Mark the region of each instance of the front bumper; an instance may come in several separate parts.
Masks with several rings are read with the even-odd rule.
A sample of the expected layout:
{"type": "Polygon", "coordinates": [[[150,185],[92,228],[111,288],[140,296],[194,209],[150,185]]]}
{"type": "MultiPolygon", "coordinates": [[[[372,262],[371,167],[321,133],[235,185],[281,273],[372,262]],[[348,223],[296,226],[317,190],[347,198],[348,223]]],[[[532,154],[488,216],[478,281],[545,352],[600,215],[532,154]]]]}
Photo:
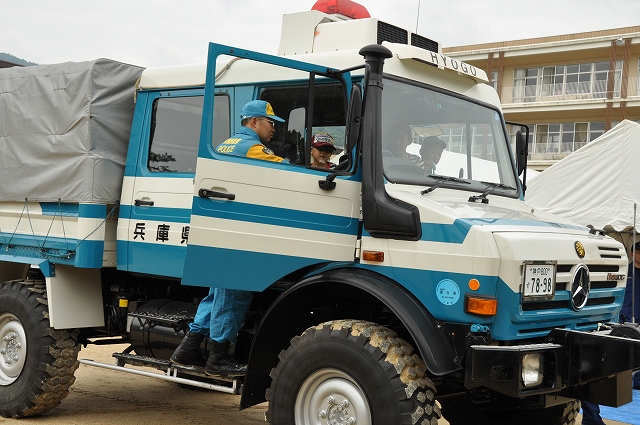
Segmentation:
{"type": "MultiPolygon", "coordinates": [[[[515,346],[470,346],[465,365],[465,387],[469,390],[481,387],[487,388],[510,397],[523,398],[534,395],[551,394],[591,401],[607,405],[620,405],[631,401],[630,371],[640,368],[640,340],[631,339],[610,335],[609,331],[603,332],[584,332],[561,329],[556,329],[547,334],[546,343],[515,346]],[[522,358],[527,354],[540,353],[542,360],[542,381],[539,385],[528,387],[524,385],[522,377],[522,358]],[[612,393],[611,388],[617,389],[612,393]]],[[[640,336],[640,331],[637,327],[631,334],[640,336]]]]}

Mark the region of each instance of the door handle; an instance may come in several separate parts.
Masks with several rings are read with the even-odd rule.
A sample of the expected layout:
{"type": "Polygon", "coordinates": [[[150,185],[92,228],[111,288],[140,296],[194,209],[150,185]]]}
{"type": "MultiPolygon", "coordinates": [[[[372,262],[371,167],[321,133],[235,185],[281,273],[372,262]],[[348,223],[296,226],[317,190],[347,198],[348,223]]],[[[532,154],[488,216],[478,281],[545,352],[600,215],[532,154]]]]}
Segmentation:
{"type": "Polygon", "coordinates": [[[224,198],[230,200],[235,200],[235,194],[220,192],[204,189],[199,189],[198,195],[201,197],[206,198],[224,198]]]}
{"type": "Polygon", "coordinates": [[[152,206],[154,205],[154,201],[150,201],[137,199],[134,201],[134,205],[137,206],[152,206]]]}

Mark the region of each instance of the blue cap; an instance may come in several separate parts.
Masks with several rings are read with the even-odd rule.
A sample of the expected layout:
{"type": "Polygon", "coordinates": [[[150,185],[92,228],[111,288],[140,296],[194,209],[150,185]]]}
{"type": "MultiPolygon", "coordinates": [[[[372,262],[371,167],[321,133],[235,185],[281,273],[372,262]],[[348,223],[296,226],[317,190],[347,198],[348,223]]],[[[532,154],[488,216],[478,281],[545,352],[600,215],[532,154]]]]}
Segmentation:
{"type": "Polygon", "coordinates": [[[272,119],[279,122],[285,122],[285,120],[275,115],[272,106],[268,102],[261,100],[256,100],[248,102],[242,109],[241,112],[241,119],[256,117],[264,117],[272,119]]]}

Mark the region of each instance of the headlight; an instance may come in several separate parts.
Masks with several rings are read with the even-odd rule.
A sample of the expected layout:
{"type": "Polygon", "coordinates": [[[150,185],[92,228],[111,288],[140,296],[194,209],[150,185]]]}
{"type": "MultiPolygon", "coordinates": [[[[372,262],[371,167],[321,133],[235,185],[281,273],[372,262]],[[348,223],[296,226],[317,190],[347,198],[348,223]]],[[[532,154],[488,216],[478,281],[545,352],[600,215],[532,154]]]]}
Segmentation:
{"type": "Polygon", "coordinates": [[[522,356],[522,380],[525,387],[533,387],[541,384],[543,379],[543,365],[541,353],[530,353],[522,356]]]}

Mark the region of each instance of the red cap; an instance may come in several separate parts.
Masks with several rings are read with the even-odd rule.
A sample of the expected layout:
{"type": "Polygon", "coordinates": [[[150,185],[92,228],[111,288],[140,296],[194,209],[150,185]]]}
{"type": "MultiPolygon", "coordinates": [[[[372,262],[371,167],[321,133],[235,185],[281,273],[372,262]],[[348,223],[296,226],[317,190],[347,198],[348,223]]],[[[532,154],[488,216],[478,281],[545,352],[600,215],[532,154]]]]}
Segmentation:
{"type": "Polygon", "coordinates": [[[324,146],[328,146],[336,150],[335,145],[334,138],[328,133],[324,132],[320,132],[312,137],[312,147],[316,147],[316,148],[324,146]]]}

